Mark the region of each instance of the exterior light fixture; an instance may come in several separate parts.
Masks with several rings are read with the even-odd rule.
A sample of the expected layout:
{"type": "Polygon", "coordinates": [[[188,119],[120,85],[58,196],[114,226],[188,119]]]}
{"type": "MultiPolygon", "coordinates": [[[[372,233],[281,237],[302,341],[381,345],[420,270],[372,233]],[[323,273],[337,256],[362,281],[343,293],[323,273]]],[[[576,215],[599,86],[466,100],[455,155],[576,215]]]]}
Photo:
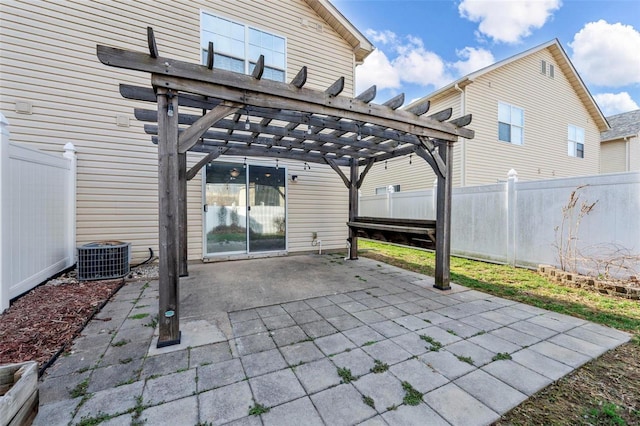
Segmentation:
{"type": "Polygon", "coordinates": [[[247,114],[244,126],[245,130],[249,130],[250,128],[250,124],[249,115],[247,114]]]}
{"type": "Polygon", "coordinates": [[[230,172],[230,176],[234,178],[237,178],[240,174],[239,170],[236,168],[232,168],[230,172]]]}

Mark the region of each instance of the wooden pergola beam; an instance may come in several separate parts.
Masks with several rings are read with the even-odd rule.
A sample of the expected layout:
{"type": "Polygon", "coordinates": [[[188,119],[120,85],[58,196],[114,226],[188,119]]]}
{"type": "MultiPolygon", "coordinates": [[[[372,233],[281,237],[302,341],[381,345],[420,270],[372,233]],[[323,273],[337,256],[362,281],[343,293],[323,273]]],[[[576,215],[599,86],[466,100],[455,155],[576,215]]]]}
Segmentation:
{"type": "Polygon", "coordinates": [[[196,120],[191,126],[180,133],[178,141],[179,145],[178,152],[181,154],[186,153],[207,130],[213,125],[225,117],[242,107],[242,104],[229,102],[223,102],[209,111],[203,116],[196,120]]]}
{"type": "Polygon", "coordinates": [[[110,66],[152,73],[152,84],[156,87],[163,87],[246,104],[283,109],[302,110],[332,116],[337,116],[380,125],[425,136],[455,141],[458,137],[473,138],[473,131],[463,128],[458,128],[453,125],[419,117],[407,111],[399,110],[392,111],[381,105],[366,103],[350,98],[344,98],[304,88],[295,88],[287,83],[265,80],[261,80],[258,86],[252,76],[219,69],[212,72],[204,66],[162,57],[154,58],[147,54],[98,45],[97,54],[100,61],[110,66]],[[273,104],[280,101],[281,105],[273,104]]]}

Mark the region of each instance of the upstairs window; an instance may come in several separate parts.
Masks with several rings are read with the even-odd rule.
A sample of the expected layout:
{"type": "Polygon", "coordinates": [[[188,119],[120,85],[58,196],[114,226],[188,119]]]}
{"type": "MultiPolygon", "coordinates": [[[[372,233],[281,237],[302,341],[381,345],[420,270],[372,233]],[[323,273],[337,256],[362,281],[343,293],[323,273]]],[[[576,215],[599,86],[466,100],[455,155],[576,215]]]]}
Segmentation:
{"type": "Polygon", "coordinates": [[[524,121],[524,110],[509,104],[501,102],[499,102],[498,110],[498,132],[499,140],[517,145],[523,145],[524,121]]]}
{"type": "Polygon", "coordinates": [[[574,157],[580,158],[584,158],[584,129],[573,125],[568,125],[568,155],[574,157]]]}
{"type": "Polygon", "coordinates": [[[261,54],[265,56],[265,68],[262,78],[279,81],[285,81],[286,57],[286,42],[284,38],[258,29],[207,13],[201,12],[201,49],[202,63],[206,65],[208,58],[208,43],[213,41],[214,51],[214,67],[245,74],[251,73],[255,67],[255,63],[261,54]]]}

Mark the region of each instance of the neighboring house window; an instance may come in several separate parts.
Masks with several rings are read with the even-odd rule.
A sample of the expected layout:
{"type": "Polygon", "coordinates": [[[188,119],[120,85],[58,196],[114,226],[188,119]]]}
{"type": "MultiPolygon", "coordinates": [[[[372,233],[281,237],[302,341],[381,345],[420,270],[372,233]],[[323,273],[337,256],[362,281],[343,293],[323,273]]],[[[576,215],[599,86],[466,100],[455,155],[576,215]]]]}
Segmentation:
{"type": "Polygon", "coordinates": [[[523,109],[505,103],[499,102],[498,120],[499,122],[499,140],[522,146],[523,142],[524,113],[523,109]]]}
{"type": "Polygon", "coordinates": [[[573,157],[584,158],[584,129],[573,125],[568,125],[568,155],[573,157]]]}
{"type": "Polygon", "coordinates": [[[251,73],[255,67],[255,63],[261,54],[265,56],[265,68],[262,78],[285,82],[286,56],[286,44],[284,38],[252,27],[202,12],[201,27],[201,49],[202,63],[206,65],[208,57],[208,43],[213,41],[214,51],[214,67],[246,74],[251,73]]]}
{"type": "Polygon", "coordinates": [[[396,185],[392,185],[380,187],[375,188],[375,195],[383,195],[389,193],[400,192],[400,185],[398,184],[396,185]]]}

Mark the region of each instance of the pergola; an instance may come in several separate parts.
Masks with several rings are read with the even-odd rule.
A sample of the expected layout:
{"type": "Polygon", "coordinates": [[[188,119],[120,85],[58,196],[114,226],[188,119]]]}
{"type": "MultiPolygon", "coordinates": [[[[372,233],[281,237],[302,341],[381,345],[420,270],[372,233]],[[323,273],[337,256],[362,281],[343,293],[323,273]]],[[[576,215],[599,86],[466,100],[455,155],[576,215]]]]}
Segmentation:
{"type": "MultiPolygon", "coordinates": [[[[151,87],[120,85],[120,92],[126,98],[157,103],[157,110],[135,109],[135,116],[140,120],[157,123],[144,126],[158,146],[159,178],[159,347],[180,343],[178,278],[187,274],[186,192],[187,181],[193,178],[203,166],[223,155],[281,158],[329,165],[342,179],[349,192],[349,221],[356,219],[358,208],[358,190],[373,164],[413,153],[425,160],[437,175],[436,255],[435,288],[449,289],[450,230],[453,144],[460,137],[471,139],[475,132],[464,127],[471,122],[471,114],[451,120],[452,110],[448,109],[428,116],[429,101],[419,102],[402,109],[404,94],[399,95],[382,104],[371,103],[377,94],[375,85],[353,98],[339,96],[344,87],[344,76],[323,91],[305,88],[308,70],[304,66],[289,83],[261,79],[264,68],[264,57],[259,57],[251,76],[214,68],[212,42],[208,47],[208,65],[194,64],[160,56],[152,29],[147,27],[148,54],[97,45],[97,56],[104,65],[151,73],[151,87]],[[207,154],[188,171],[186,155],[189,151],[207,154]],[[194,112],[201,110],[201,114],[179,113],[182,107],[194,112]],[[346,174],[340,167],[349,167],[346,174]]],[[[350,259],[357,259],[357,230],[349,227],[350,259]]]]}

